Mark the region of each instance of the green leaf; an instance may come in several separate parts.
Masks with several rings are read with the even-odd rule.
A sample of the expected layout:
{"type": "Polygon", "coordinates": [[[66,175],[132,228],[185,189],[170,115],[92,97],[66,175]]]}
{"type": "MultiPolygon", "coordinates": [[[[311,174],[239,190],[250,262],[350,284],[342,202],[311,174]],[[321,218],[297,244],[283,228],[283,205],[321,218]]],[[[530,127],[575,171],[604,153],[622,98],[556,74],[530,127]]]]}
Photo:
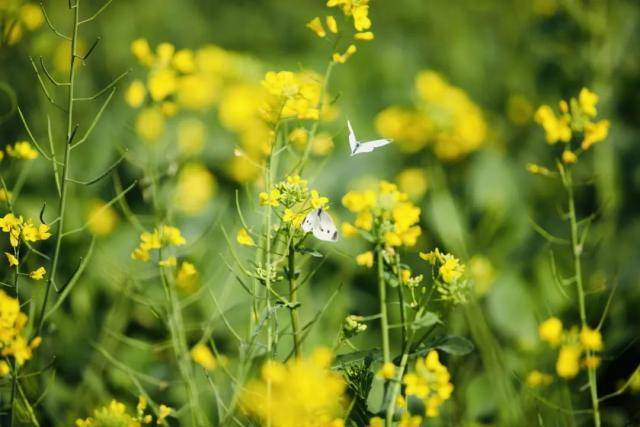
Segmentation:
{"type": "Polygon", "coordinates": [[[446,353],[459,356],[468,354],[474,350],[474,346],[472,342],[465,338],[458,336],[449,336],[444,338],[444,339],[434,347],[446,353]]]}
{"type": "Polygon", "coordinates": [[[296,251],[302,254],[307,254],[313,257],[318,258],[323,258],[324,256],[323,254],[318,251],[314,249],[302,247],[298,247],[296,251]]]}
{"type": "Polygon", "coordinates": [[[439,323],[442,323],[439,317],[436,313],[432,312],[427,312],[419,319],[414,320],[410,327],[414,330],[417,330],[423,328],[427,328],[435,325],[439,323]]]}

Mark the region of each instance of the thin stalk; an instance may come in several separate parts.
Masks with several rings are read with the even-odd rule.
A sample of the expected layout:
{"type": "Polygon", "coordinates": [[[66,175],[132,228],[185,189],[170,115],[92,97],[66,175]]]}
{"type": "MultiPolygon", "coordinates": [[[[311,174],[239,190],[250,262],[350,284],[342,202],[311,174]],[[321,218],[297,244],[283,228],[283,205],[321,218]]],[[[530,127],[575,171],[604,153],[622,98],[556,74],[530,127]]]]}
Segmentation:
{"type": "Polygon", "coordinates": [[[294,352],[296,358],[300,358],[300,351],[299,320],[298,311],[295,306],[297,302],[297,288],[295,274],[295,248],[292,241],[289,246],[288,261],[289,291],[289,299],[292,306],[290,309],[290,316],[292,331],[294,352]]]}
{"type": "MultiPolygon", "coordinates": [[[[582,276],[581,257],[583,250],[582,244],[579,239],[578,230],[578,224],[575,206],[575,199],[573,189],[571,170],[567,168],[564,173],[563,183],[567,192],[569,212],[569,217],[571,233],[571,245],[573,258],[575,282],[577,288],[580,320],[582,328],[588,327],[586,312],[585,295],[582,276]]],[[[588,379],[593,411],[594,427],[601,427],[601,419],[599,409],[599,403],[597,391],[597,380],[595,368],[590,366],[588,369],[588,379]]],[[[587,356],[590,357],[593,353],[587,349],[587,356]]]]}
{"type": "Polygon", "coordinates": [[[390,362],[389,332],[387,310],[386,289],[386,285],[384,277],[384,272],[382,248],[379,243],[376,248],[378,275],[378,286],[380,306],[381,337],[383,357],[384,364],[390,362]]]}
{"type": "Polygon", "coordinates": [[[76,73],[76,66],[79,17],[80,0],[77,0],[74,6],[74,10],[73,29],[71,39],[70,68],[69,74],[67,106],[67,136],[64,149],[64,159],[62,167],[62,173],[59,204],[58,208],[59,216],[57,227],[54,254],[51,262],[37,328],[37,335],[41,335],[42,329],[44,324],[45,316],[48,300],[58,267],[62,243],[65,218],[65,213],[67,205],[68,181],[70,165],[70,141],[74,130],[73,119],[74,96],[76,73]]]}

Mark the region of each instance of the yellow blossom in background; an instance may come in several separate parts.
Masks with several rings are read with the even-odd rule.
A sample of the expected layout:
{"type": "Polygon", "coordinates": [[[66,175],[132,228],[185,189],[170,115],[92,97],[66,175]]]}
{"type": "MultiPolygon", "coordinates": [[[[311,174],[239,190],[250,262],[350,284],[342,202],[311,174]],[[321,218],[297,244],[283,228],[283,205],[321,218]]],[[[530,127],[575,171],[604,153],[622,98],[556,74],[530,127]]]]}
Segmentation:
{"type": "Polygon", "coordinates": [[[181,246],[186,244],[186,240],[182,235],[180,230],[176,227],[165,225],[161,225],[161,226],[153,230],[153,232],[143,232],[140,236],[140,242],[137,248],[131,254],[132,259],[145,262],[150,260],[150,252],[164,247],[173,246],[181,246]]]}
{"type": "Polygon", "coordinates": [[[541,372],[537,370],[532,370],[527,376],[525,382],[529,387],[534,388],[549,385],[553,380],[552,376],[546,373],[541,372]]]}
{"type": "Polygon", "coordinates": [[[547,142],[553,144],[559,141],[568,142],[572,136],[570,125],[570,118],[565,112],[558,118],[550,107],[544,104],[543,106],[539,107],[534,116],[536,122],[540,124],[544,129],[547,142]]]}
{"type": "Polygon", "coordinates": [[[195,155],[201,152],[204,146],[206,138],[206,126],[202,121],[194,118],[188,118],[190,119],[185,119],[179,122],[177,130],[177,142],[183,152],[187,155],[195,155]]]}
{"type": "Polygon", "coordinates": [[[13,357],[17,366],[21,366],[27,361],[31,359],[33,354],[33,350],[39,346],[42,340],[38,336],[34,338],[29,342],[24,335],[24,329],[27,323],[28,319],[27,315],[20,311],[20,303],[17,298],[14,298],[8,295],[2,290],[0,290],[0,354],[6,358],[13,357]]]}
{"type": "Polygon", "coordinates": [[[29,277],[34,280],[39,280],[43,279],[43,278],[46,273],[46,272],[45,268],[41,266],[37,269],[29,273],[29,277]]]}
{"type": "Polygon", "coordinates": [[[191,215],[196,215],[200,213],[204,210],[216,191],[217,185],[215,178],[205,165],[195,162],[189,162],[183,166],[178,175],[175,193],[175,200],[177,208],[182,212],[191,215]]]}
{"type": "Polygon", "coordinates": [[[193,361],[208,371],[212,371],[216,369],[218,365],[216,358],[212,352],[207,345],[200,343],[191,349],[190,353],[193,361]]]}
{"type": "Polygon", "coordinates": [[[407,194],[409,198],[415,201],[420,200],[426,192],[428,188],[428,182],[424,169],[418,168],[407,168],[400,172],[397,176],[395,181],[398,183],[399,190],[407,194]]]}
{"type": "Polygon", "coordinates": [[[368,268],[372,268],[374,263],[374,256],[372,251],[367,251],[356,256],[356,261],[357,265],[364,266],[368,268]]]}
{"type": "Polygon", "coordinates": [[[563,378],[573,378],[578,374],[580,366],[580,358],[582,350],[579,345],[571,344],[561,346],[556,363],[556,371],[558,375],[563,378]]]}
{"type": "Polygon", "coordinates": [[[563,326],[561,320],[556,317],[550,317],[543,322],[539,325],[538,332],[540,339],[548,343],[553,346],[557,346],[561,343],[563,335],[563,326]]]}
{"type": "Polygon", "coordinates": [[[354,37],[356,40],[369,41],[374,39],[374,33],[369,31],[367,32],[360,32],[355,34],[354,37]]]}
{"type": "Polygon", "coordinates": [[[189,262],[185,261],[180,264],[175,274],[175,279],[176,287],[185,292],[193,292],[197,288],[198,282],[198,272],[195,266],[189,262]]]}
{"type": "Polygon", "coordinates": [[[138,108],[142,106],[145,100],[146,94],[146,89],[144,84],[139,80],[134,80],[127,89],[125,93],[125,100],[130,106],[134,108],[138,108]]]}
{"type": "Polygon", "coordinates": [[[467,262],[469,273],[473,281],[474,289],[477,295],[485,295],[491,289],[496,278],[496,271],[489,259],[481,255],[475,255],[467,262]]]}
{"type": "Polygon", "coordinates": [[[332,150],[334,146],[333,138],[327,133],[321,132],[314,136],[310,143],[311,143],[311,150],[312,154],[319,156],[325,156],[329,154],[332,150]]]}
{"type": "Polygon", "coordinates": [[[163,259],[158,262],[158,265],[164,267],[173,267],[177,265],[177,258],[174,256],[170,256],[169,258],[163,259]]]}
{"type": "Polygon", "coordinates": [[[117,225],[118,221],[118,216],[114,208],[101,200],[94,200],[89,205],[87,213],[88,226],[89,232],[95,236],[102,237],[111,234],[117,225]]]}
{"type": "Polygon", "coordinates": [[[342,419],[346,405],[344,392],[347,385],[340,375],[329,370],[333,354],[327,349],[321,348],[315,350],[310,357],[293,359],[285,364],[271,360],[266,362],[262,367],[260,379],[250,381],[241,393],[240,404],[243,411],[265,423],[268,421],[273,427],[344,426],[342,419]]]}
{"type": "Polygon", "coordinates": [[[425,415],[428,417],[436,417],[439,413],[439,408],[444,402],[450,398],[453,391],[453,385],[450,381],[450,375],[448,369],[439,360],[438,354],[434,349],[427,354],[426,358],[417,358],[414,371],[405,374],[403,381],[406,386],[405,392],[407,396],[413,395],[421,399],[425,406],[425,415]]]}
{"type": "Polygon", "coordinates": [[[194,52],[188,49],[181,49],[175,53],[172,59],[172,64],[173,68],[182,73],[187,74],[196,71],[196,67],[195,58],[194,52]]]}
{"type": "Polygon", "coordinates": [[[0,202],[3,202],[10,201],[12,195],[10,191],[6,191],[4,188],[0,188],[0,202]]]}
{"type": "Polygon", "coordinates": [[[376,118],[376,129],[383,136],[394,140],[401,150],[407,152],[416,152],[429,145],[438,158],[447,161],[458,160],[479,149],[484,145],[487,135],[487,125],[480,109],[463,90],[448,83],[444,77],[433,71],[427,70],[419,72],[415,80],[415,90],[418,95],[413,108],[406,108],[391,106],[380,112],[376,118]]]}
{"type": "Polygon", "coordinates": [[[581,329],[579,337],[580,342],[585,349],[593,351],[601,351],[603,347],[602,337],[598,329],[594,330],[587,326],[585,326],[581,329]]]}
{"type": "Polygon", "coordinates": [[[31,3],[27,3],[22,6],[20,10],[20,20],[25,26],[28,30],[33,31],[43,25],[44,21],[44,16],[41,9],[37,4],[31,3]]]}
{"type": "Polygon", "coordinates": [[[524,96],[520,95],[510,95],[507,101],[506,109],[508,118],[514,123],[518,125],[523,125],[527,123],[531,118],[533,114],[533,107],[531,103],[524,96]]]}
{"type": "MultiPolygon", "coordinates": [[[[109,404],[95,409],[90,417],[84,419],[80,418],[76,420],[74,425],[77,427],[140,427],[144,425],[152,424],[153,416],[146,413],[148,406],[146,398],[142,394],[139,398],[135,413],[131,413],[125,404],[116,400],[112,400],[109,404]]],[[[166,425],[166,417],[171,414],[172,409],[161,403],[158,408],[158,415],[156,421],[156,425],[166,425]]]]}
{"type": "Polygon", "coordinates": [[[136,59],[142,63],[146,65],[151,65],[154,60],[154,56],[147,40],[141,38],[133,41],[130,47],[131,51],[136,59]]]}
{"type": "Polygon", "coordinates": [[[573,152],[569,150],[564,150],[561,157],[564,164],[572,164],[576,163],[578,159],[577,155],[573,152]]]}
{"type": "Polygon", "coordinates": [[[343,222],[341,226],[342,235],[345,237],[352,237],[357,235],[358,233],[357,228],[351,224],[346,222],[343,222]]]}
{"type": "Polygon", "coordinates": [[[255,242],[251,236],[245,228],[241,228],[238,232],[236,236],[236,241],[240,244],[246,246],[255,246],[255,242]]]}
{"type": "Polygon", "coordinates": [[[165,419],[173,412],[173,409],[167,405],[161,404],[158,409],[158,413],[157,424],[161,425],[165,423],[165,419]]]}
{"type": "Polygon", "coordinates": [[[162,137],[165,131],[165,119],[162,113],[156,108],[147,108],[140,111],[135,122],[135,127],[137,134],[147,142],[155,142],[161,137],[162,137]]]}
{"type": "Polygon", "coordinates": [[[327,16],[326,19],[326,25],[330,32],[335,34],[338,33],[338,25],[336,19],[332,16],[327,16]]]}
{"type": "Polygon", "coordinates": [[[32,160],[38,157],[38,153],[36,149],[33,148],[29,142],[25,141],[19,141],[12,145],[7,145],[5,150],[8,156],[18,159],[28,160],[32,160]]]}

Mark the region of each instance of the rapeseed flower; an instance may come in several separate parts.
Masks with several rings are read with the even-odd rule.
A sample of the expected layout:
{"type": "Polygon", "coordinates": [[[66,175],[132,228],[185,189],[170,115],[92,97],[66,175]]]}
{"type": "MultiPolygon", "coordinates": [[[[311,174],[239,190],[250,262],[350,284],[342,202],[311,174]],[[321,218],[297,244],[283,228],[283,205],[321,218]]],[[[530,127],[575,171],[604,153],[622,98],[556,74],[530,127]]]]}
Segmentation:
{"type": "Polygon", "coordinates": [[[408,396],[414,395],[423,401],[425,408],[425,415],[428,417],[436,417],[439,413],[439,407],[447,400],[451,397],[453,390],[453,385],[450,381],[450,375],[448,369],[439,360],[438,354],[435,350],[431,350],[425,358],[417,358],[413,372],[406,373],[402,381],[406,385],[405,394],[408,396]]]}

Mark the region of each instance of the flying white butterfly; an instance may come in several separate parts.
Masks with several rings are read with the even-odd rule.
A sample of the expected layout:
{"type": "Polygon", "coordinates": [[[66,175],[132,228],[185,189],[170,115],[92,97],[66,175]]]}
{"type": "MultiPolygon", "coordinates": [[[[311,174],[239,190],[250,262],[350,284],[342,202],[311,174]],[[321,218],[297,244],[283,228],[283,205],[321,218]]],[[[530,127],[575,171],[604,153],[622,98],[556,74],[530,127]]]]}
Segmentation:
{"type": "Polygon", "coordinates": [[[385,139],[380,139],[376,140],[359,142],[356,138],[355,134],[351,125],[350,121],[347,121],[348,126],[349,130],[349,136],[348,136],[351,152],[351,156],[364,153],[368,153],[373,151],[377,148],[390,144],[393,140],[385,139]]]}
{"type": "Polygon", "coordinates": [[[302,230],[306,233],[312,232],[315,237],[320,240],[334,242],[338,240],[338,231],[330,215],[321,208],[313,210],[306,216],[301,225],[302,230]]]}

